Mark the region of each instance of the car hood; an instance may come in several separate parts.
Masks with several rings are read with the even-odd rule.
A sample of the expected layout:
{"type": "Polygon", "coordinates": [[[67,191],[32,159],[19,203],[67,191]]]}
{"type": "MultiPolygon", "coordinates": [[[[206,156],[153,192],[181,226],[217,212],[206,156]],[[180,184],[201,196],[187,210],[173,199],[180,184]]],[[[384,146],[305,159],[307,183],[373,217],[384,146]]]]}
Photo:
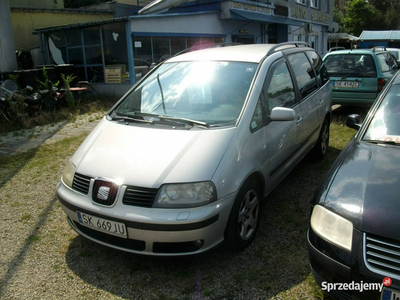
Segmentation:
{"type": "Polygon", "coordinates": [[[193,128],[189,130],[174,129],[170,127],[166,129],[157,127],[147,128],[131,124],[127,125],[109,121],[104,118],[85,140],[75,153],[71,159],[76,168],[76,172],[87,176],[108,178],[125,184],[151,188],[157,188],[164,183],[191,182],[210,180],[221,160],[230,142],[235,131],[235,127],[215,129],[209,129],[193,128]]]}
{"type": "Polygon", "coordinates": [[[355,227],[364,232],[368,232],[381,235],[390,238],[397,238],[400,230],[400,224],[398,221],[398,216],[400,209],[399,191],[400,181],[400,148],[396,146],[383,145],[379,145],[363,142],[358,142],[354,140],[352,146],[343,160],[334,171],[329,188],[327,192],[324,205],[334,211],[351,221],[355,227]]]}

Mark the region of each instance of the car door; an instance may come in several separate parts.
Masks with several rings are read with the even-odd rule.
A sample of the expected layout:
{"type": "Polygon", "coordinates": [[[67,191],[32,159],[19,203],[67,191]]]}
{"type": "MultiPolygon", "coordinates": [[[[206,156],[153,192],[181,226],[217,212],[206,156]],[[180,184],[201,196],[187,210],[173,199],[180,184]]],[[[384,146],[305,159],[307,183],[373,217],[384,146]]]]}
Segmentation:
{"type": "MultiPolygon", "coordinates": [[[[256,109],[251,124],[251,129],[254,135],[262,139],[262,147],[267,155],[266,161],[260,161],[267,183],[267,192],[273,188],[291,169],[297,161],[297,155],[300,145],[302,128],[301,113],[292,77],[285,59],[281,58],[271,64],[262,87],[256,109]],[[292,108],[296,114],[296,119],[292,121],[273,121],[270,116],[272,110],[276,107],[281,107],[292,108]]],[[[259,157],[262,160],[263,154],[259,157]]]]}
{"type": "Polygon", "coordinates": [[[322,96],[318,91],[317,75],[313,67],[304,52],[298,52],[287,55],[288,61],[292,69],[298,89],[298,96],[300,100],[299,108],[300,108],[302,119],[297,121],[302,123],[302,130],[300,142],[303,150],[305,151],[308,146],[318,138],[319,128],[322,122],[321,120],[323,113],[323,106],[322,108],[323,101],[322,96]]]}

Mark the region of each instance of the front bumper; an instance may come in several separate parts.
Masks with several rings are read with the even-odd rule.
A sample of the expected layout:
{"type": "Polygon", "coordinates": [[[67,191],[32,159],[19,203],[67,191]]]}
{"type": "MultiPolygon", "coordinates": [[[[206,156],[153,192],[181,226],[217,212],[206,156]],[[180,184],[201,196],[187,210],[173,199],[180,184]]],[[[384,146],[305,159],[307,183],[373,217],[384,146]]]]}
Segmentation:
{"type": "MultiPolygon", "coordinates": [[[[375,273],[369,270],[364,261],[363,233],[355,229],[353,231],[353,239],[352,252],[346,254],[345,252],[325,241],[315,234],[310,227],[307,236],[307,241],[310,264],[313,275],[315,280],[322,288],[324,284],[326,288],[327,283],[344,283],[348,284],[355,283],[363,284],[374,283],[382,283],[385,276],[380,274],[375,273]]],[[[381,298],[381,292],[376,290],[361,291],[357,290],[337,290],[330,291],[331,295],[338,299],[356,299],[365,300],[372,299],[376,300],[381,298]]],[[[400,281],[392,278],[393,282],[390,288],[400,290],[400,281]]]]}
{"type": "Polygon", "coordinates": [[[89,197],[72,190],[60,182],[57,186],[57,195],[71,227],[79,234],[95,242],[117,249],[134,253],[153,255],[187,255],[200,253],[211,249],[223,242],[225,229],[236,194],[231,194],[211,204],[201,207],[182,209],[164,209],[129,206],[122,204],[122,199],[117,198],[113,207],[105,207],[93,204],[89,197]],[[117,237],[82,225],[79,221],[77,211],[112,221],[125,223],[127,231],[127,238],[117,237]]]}

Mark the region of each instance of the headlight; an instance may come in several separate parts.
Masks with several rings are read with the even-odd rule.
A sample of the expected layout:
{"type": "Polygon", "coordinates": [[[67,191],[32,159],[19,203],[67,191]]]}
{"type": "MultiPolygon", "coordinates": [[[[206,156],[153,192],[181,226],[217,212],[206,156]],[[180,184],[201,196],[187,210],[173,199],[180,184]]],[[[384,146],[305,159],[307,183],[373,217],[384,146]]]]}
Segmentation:
{"type": "Polygon", "coordinates": [[[215,187],[212,182],[200,182],[198,183],[172,184],[167,184],[162,186],[157,196],[153,207],[160,208],[179,208],[196,207],[208,204],[212,202],[216,201],[217,197],[215,187]]]}
{"type": "Polygon", "coordinates": [[[75,172],[75,167],[70,160],[68,162],[62,173],[61,178],[65,185],[66,185],[71,188],[75,172]]]}
{"type": "Polygon", "coordinates": [[[353,226],[351,222],[340,216],[326,209],[319,205],[316,205],[313,210],[311,218],[311,227],[315,233],[324,239],[341,248],[346,250],[351,251],[352,243],[353,226]]]}

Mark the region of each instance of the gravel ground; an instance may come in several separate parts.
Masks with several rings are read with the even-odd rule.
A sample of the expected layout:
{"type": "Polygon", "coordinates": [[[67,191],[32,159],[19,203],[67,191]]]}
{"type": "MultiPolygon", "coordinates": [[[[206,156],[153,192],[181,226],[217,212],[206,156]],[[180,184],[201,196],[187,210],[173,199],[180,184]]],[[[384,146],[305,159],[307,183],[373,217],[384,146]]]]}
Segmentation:
{"type": "Polygon", "coordinates": [[[141,256],[114,250],[89,241],[77,235],[68,225],[64,214],[55,195],[55,188],[64,165],[85,136],[84,126],[93,126],[100,116],[87,116],[80,126],[76,123],[49,126],[58,130],[41,129],[37,135],[31,132],[1,136],[0,149],[3,153],[0,163],[16,164],[10,172],[0,172],[0,298],[5,299],[207,299],[319,299],[318,294],[322,295],[310,275],[306,244],[306,232],[311,198],[317,184],[338,153],[338,149],[331,148],[328,160],[323,163],[305,159],[266,199],[260,230],[254,243],[243,252],[232,253],[221,247],[199,256],[169,258],[141,256]],[[30,141],[37,139],[44,133],[51,135],[46,139],[36,142],[42,146],[16,156],[14,161],[10,153],[15,152],[20,153],[26,150],[30,141]]]}

